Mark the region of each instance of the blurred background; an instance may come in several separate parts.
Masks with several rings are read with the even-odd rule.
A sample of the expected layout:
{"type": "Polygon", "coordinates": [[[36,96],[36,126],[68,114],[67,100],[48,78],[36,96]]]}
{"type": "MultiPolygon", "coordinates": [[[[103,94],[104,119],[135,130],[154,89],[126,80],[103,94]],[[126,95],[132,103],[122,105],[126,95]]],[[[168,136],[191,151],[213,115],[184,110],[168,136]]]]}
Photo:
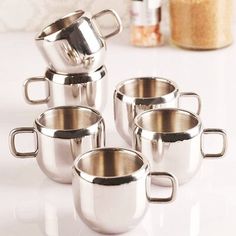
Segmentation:
{"type": "Polygon", "coordinates": [[[128,9],[129,1],[125,0],[64,0],[20,0],[0,0],[0,32],[13,31],[37,31],[48,24],[60,17],[68,13],[77,9],[89,10],[94,13],[106,8],[113,8],[118,11],[118,12],[126,26],[128,25],[129,16],[128,9]]]}
{"type": "MultiPolygon", "coordinates": [[[[38,31],[49,23],[66,14],[77,9],[81,9],[88,10],[94,13],[106,8],[113,8],[118,12],[122,19],[124,25],[126,28],[129,24],[129,0],[19,0],[0,0],[0,32],[15,31],[38,31]]],[[[163,26],[168,25],[168,17],[166,13],[167,9],[168,0],[163,0],[164,7],[163,14],[163,26]]],[[[105,26],[109,26],[107,22],[100,22],[105,26]]],[[[236,22],[236,16],[234,16],[234,22],[236,22]]],[[[236,13],[236,4],[234,4],[235,11],[236,13]]]]}

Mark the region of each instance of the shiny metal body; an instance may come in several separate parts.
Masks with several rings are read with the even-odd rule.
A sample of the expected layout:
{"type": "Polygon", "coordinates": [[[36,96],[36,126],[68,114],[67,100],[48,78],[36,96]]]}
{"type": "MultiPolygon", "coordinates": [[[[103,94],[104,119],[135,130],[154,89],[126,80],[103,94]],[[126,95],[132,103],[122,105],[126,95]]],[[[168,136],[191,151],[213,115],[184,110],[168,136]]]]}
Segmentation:
{"type": "Polygon", "coordinates": [[[132,141],[132,130],[134,118],[139,114],[147,110],[158,108],[175,107],[179,107],[179,99],[182,97],[194,97],[198,102],[198,107],[197,112],[199,115],[201,108],[201,101],[199,96],[195,93],[190,92],[186,93],[180,93],[177,84],[174,82],[163,78],[155,77],[141,77],[127,80],[122,82],[117,85],[115,90],[113,99],[114,101],[114,116],[116,127],[118,132],[121,136],[127,143],[131,145],[132,141]]]}
{"type": "MultiPolygon", "coordinates": [[[[203,159],[209,157],[221,157],[225,154],[227,143],[226,135],[224,131],[220,129],[203,129],[200,118],[196,115],[185,110],[177,109],[171,108],[173,109],[157,109],[144,112],[135,118],[133,133],[133,148],[138,151],[142,152],[148,159],[150,163],[152,171],[164,171],[172,173],[176,176],[180,184],[183,184],[189,181],[195,174],[198,171],[203,159]],[[217,134],[223,137],[223,145],[221,153],[210,154],[204,153],[204,147],[203,136],[209,134],[217,134]]],[[[155,181],[154,178],[152,182],[163,185],[167,185],[166,181],[155,181]]]]}
{"type": "Polygon", "coordinates": [[[87,73],[96,70],[102,66],[104,62],[106,51],[106,39],[120,33],[122,29],[121,21],[115,10],[104,10],[92,16],[89,13],[79,10],[65,16],[43,29],[41,33],[36,38],[36,43],[46,61],[51,69],[59,73],[69,74],[70,73],[87,73]],[[112,16],[116,22],[116,26],[115,30],[107,35],[102,35],[96,21],[98,18],[108,14],[112,16]]]}
{"type": "Polygon", "coordinates": [[[25,101],[30,104],[47,104],[48,107],[63,106],[68,106],[79,105],[92,107],[98,110],[102,110],[105,106],[107,100],[105,95],[107,90],[107,71],[104,65],[95,72],[80,74],[71,74],[65,75],[56,73],[49,69],[46,72],[44,77],[35,77],[27,79],[24,83],[24,93],[25,101]],[[30,98],[29,91],[29,87],[31,83],[41,82],[45,82],[46,95],[46,99],[36,100],[30,98]]]}
{"type": "Polygon", "coordinates": [[[177,189],[177,180],[171,174],[165,173],[150,172],[149,164],[142,154],[135,151],[121,148],[100,148],[85,153],[75,160],[73,171],[73,180],[72,184],[75,207],[78,214],[85,223],[94,230],[102,233],[111,234],[123,233],[135,227],[145,214],[149,202],[160,203],[174,201],[177,189]],[[150,197],[150,180],[152,176],[160,178],[167,178],[172,184],[172,191],[171,196],[164,198],[154,198],[150,197]]]}
{"type": "Polygon", "coordinates": [[[102,117],[100,113],[88,107],[76,106],[66,106],[64,107],[58,107],[50,109],[41,114],[34,122],[34,127],[28,127],[17,128],[11,131],[9,138],[9,144],[11,152],[15,157],[24,158],[36,157],[38,164],[41,169],[47,176],[55,181],[63,183],[72,183],[72,168],[73,162],[78,156],[87,151],[94,148],[105,146],[105,125],[102,117]],[[17,151],[15,143],[15,136],[22,133],[34,133],[36,138],[36,148],[34,152],[30,153],[22,153],[17,151]]]}

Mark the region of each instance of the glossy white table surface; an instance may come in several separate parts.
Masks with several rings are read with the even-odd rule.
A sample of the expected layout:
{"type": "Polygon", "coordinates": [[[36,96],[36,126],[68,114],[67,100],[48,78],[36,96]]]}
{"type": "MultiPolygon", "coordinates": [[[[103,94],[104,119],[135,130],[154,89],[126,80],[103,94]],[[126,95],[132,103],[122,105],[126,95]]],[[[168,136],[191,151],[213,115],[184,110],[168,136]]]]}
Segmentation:
{"type": "MultiPolygon", "coordinates": [[[[236,112],[235,108],[236,98],[236,44],[223,50],[203,52],[196,52],[183,50],[166,45],[160,48],[145,49],[132,47],[127,44],[127,34],[123,34],[117,38],[108,42],[108,52],[106,63],[109,74],[109,88],[107,92],[107,102],[103,114],[106,121],[107,135],[107,146],[127,146],[117,133],[114,126],[112,100],[113,89],[118,82],[127,78],[139,76],[159,76],[168,78],[177,82],[181,91],[193,91],[199,93],[202,99],[202,110],[201,117],[205,127],[224,128],[228,134],[229,143],[227,155],[222,159],[204,160],[200,171],[191,182],[179,188],[177,199],[174,203],[162,205],[151,205],[144,219],[138,227],[124,235],[147,236],[174,236],[209,236],[236,235],[236,143],[236,112]]],[[[22,86],[24,79],[32,76],[43,75],[46,67],[44,62],[34,43],[34,33],[10,33],[0,35],[0,76],[1,80],[0,93],[0,151],[0,236],[40,236],[44,235],[53,236],[85,236],[99,235],[85,226],[76,215],[73,207],[71,186],[58,184],[51,181],[41,172],[34,159],[21,160],[13,158],[9,152],[8,145],[8,134],[11,129],[22,126],[31,126],[35,118],[47,107],[43,105],[31,106],[25,103],[22,94],[22,86]]],[[[32,136],[28,135],[16,140],[18,145],[25,150],[33,150],[32,136]]],[[[212,140],[207,140],[207,150],[214,151],[221,142],[212,136],[212,140]]],[[[153,194],[162,194],[165,190],[153,186],[153,194]]],[[[34,89],[36,96],[43,95],[43,89],[34,89]]],[[[182,105],[189,106],[188,102],[182,105]]]]}

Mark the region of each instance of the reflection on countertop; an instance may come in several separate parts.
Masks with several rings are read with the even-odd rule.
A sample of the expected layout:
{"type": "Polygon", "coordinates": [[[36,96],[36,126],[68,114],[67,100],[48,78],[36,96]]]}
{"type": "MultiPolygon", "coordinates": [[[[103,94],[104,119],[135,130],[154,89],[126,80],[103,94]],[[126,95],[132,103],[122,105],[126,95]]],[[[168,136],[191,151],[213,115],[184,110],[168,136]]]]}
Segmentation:
{"type": "MultiPolygon", "coordinates": [[[[215,228],[220,218],[220,228],[216,235],[222,235],[226,232],[230,234],[228,225],[233,224],[234,218],[231,213],[233,209],[236,213],[236,204],[230,204],[231,197],[225,198],[223,194],[217,194],[209,188],[204,188],[205,191],[200,192],[196,189],[189,188],[185,184],[179,191],[177,202],[171,204],[155,205],[151,206],[142,222],[133,230],[122,235],[131,236],[173,235],[173,232],[180,232],[181,236],[190,236],[211,235],[215,234],[215,228]]],[[[21,201],[17,201],[11,206],[12,210],[11,215],[8,215],[6,220],[11,221],[11,227],[4,230],[8,230],[8,235],[14,235],[13,232],[17,232],[21,235],[51,236],[78,235],[95,236],[100,234],[93,231],[86,226],[75,213],[72,200],[71,186],[57,184],[46,178],[37,190],[36,198],[30,199],[29,195],[27,199],[21,201]]],[[[154,194],[158,194],[160,188],[153,185],[154,194]]],[[[201,185],[205,182],[204,181],[196,182],[195,186],[201,185]]]]}

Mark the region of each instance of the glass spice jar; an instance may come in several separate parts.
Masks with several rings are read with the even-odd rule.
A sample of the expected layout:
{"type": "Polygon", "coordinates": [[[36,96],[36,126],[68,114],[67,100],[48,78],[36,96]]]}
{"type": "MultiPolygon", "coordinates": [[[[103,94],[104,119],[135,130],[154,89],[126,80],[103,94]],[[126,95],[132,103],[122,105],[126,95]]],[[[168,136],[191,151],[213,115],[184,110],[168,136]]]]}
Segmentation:
{"type": "Polygon", "coordinates": [[[130,12],[131,22],[130,31],[131,29],[131,44],[135,46],[149,47],[158,46],[163,44],[163,35],[162,35],[160,26],[161,20],[161,0],[131,0],[130,12]]]}
{"type": "Polygon", "coordinates": [[[190,49],[201,50],[205,50],[216,49],[220,48],[225,47],[231,44],[233,40],[232,30],[233,4],[233,0],[170,0],[170,17],[171,35],[171,39],[172,43],[178,46],[190,49]]]}

